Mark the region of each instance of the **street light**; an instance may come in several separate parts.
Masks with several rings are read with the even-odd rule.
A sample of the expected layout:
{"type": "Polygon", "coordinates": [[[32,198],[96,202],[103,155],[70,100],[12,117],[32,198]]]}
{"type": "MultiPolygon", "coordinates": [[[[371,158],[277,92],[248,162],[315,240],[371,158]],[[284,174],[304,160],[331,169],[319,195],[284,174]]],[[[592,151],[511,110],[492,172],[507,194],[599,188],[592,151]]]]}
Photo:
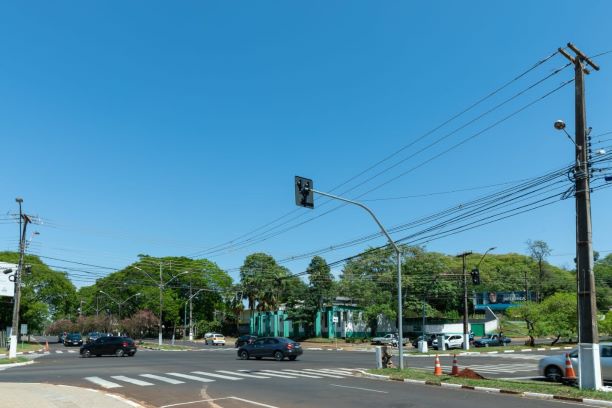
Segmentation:
{"type": "Polygon", "coordinates": [[[478,269],[480,265],[488,253],[496,249],[496,247],[491,247],[485,252],[479,261],[476,267],[478,269]]]}
{"type": "MultiPolygon", "coordinates": [[[[192,295],[185,301],[184,306],[184,319],[185,325],[186,327],[187,317],[187,304],[195,297],[200,293],[206,289],[199,289],[196,293],[192,295]]],[[[193,342],[193,336],[192,315],[192,308],[190,305],[189,331],[189,340],[193,342]]],[[[186,333],[186,328],[185,331],[186,333]]]]}
{"type": "MultiPolygon", "coordinates": [[[[159,281],[158,288],[159,286],[160,295],[159,302],[160,300],[159,315],[159,322],[158,343],[161,347],[162,343],[162,325],[163,303],[163,291],[168,284],[172,281],[180,276],[191,272],[189,271],[184,271],[176,275],[164,283],[163,281],[162,268],[162,263],[160,263],[159,276],[159,281]]],[[[154,282],[157,281],[151,277],[147,272],[135,265],[131,265],[136,269],[142,272],[150,279],[154,282]]]]}
{"type": "Polygon", "coordinates": [[[114,298],[109,294],[101,290],[97,292],[104,294],[109,297],[112,301],[118,305],[118,316],[120,320],[121,318],[121,310],[123,305],[133,298],[141,295],[141,293],[137,293],[133,295],[122,301],[119,301],[114,298]]]}

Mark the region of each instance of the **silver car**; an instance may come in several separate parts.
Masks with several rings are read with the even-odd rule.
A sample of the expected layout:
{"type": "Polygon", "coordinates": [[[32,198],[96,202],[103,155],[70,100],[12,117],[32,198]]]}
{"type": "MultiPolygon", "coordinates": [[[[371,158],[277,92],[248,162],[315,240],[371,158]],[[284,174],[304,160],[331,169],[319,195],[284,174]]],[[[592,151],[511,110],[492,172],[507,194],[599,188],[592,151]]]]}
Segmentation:
{"type": "MultiPolygon", "coordinates": [[[[566,358],[564,353],[563,355],[549,356],[541,359],[538,366],[538,370],[541,376],[543,376],[552,381],[561,381],[565,374],[565,364],[566,358]]],[[[612,382],[612,343],[607,342],[605,343],[600,343],[600,359],[602,378],[603,382],[612,382]]],[[[575,349],[569,352],[573,368],[579,378],[578,350],[575,349]]]]}

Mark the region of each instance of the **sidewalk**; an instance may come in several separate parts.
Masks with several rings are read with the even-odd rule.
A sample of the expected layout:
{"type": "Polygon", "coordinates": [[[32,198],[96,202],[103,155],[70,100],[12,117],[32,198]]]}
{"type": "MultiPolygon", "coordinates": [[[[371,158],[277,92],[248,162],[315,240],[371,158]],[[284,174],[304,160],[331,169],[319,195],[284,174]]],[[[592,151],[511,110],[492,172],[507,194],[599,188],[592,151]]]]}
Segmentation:
{"type": "Polygon", "coordinates": [[[2,406],[17,408],[64,408],[68,407],[99,408],[146,408],[146,406],[128,400],[117,395],[91,389],[38,383],[0,383],[0,393],[2,400],[2,406]]]}

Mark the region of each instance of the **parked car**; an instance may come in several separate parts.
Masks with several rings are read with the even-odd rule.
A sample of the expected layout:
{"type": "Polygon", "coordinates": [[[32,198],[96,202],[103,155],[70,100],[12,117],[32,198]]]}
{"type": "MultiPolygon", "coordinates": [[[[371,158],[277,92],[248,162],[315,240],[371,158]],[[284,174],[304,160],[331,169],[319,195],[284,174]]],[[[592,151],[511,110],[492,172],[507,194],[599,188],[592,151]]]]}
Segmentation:
{"type": "Polygon", "coordinates": [[[64,346],[68,347],[69,346],[80,346],[83,344],[83,340],[81,334],[79,333],[70,333],[65,337],[64,342],[64,346]]]}
{"type": "MultiPolygon", "coordinates": [[[[445,349],[460,348],[464,348],[464,336],[459,334],[455,334],[451,335],[446,334],[444,337],[444,341],[445,349]]],[[[438,349],[438,338],[432,339],[432,348],[438,349]]]]}
{"type": "Polygon", "coordinates": [[[214,333],[207,333],[207,338],[205,335],[205,345],[210,345],[208,344],[216,345],[220,345],[225,346],[225,338],[222,334],[214,333]]]}
{"type": "MultiPolygon", "coordinates": [[[[565,353],[561,355],[550,356],[542,358],[539,362],[538,367],[539,374],[551,381],[562,381],[565,374],[565,364],[566,360],[565,353]]],[[[612,342],[602,342],[600,345],[600,360],[602,379],[605,382],[612,382],[612,342]]],[[[580,377],[580,368],[578,362],[578,350],[574,349],[569,353],[573,368],[577,376],[580,377]]]]}
{"type": "Polygon", "coordinates": [[[127,337],[111,336],[98,337],[96,340],[82,346],[80,350],[80,355],[83,357],[90,357],[93,355],[97,356],[106,355],[116,355],[117,357],[128,356],[134,356],[137,351],[137,347],[133,339],[127,337]]]}
{"type": "Polygon", "coordinates": [[[97,332],[89,332],[87,336],[87,342],[91,342],[96,340],[98,338],[104,335],[104,334],[97,332]]]}
{"type": "MultiPolygon", "coordinates": [[[[387,334],[387,335],[379,337],[375,337],[371,339],[371,344],[376,345],[388,345],[397,346],[398,344],[398,336],[395,334],[387,334]]],[[[408,338],[407,337],[403,337],[403,342],[401,343],[405,346],[408,342],[408,338]]]]}
{"type": "MultiPolygon", "coordinates": [[[[418,342],[424,339],[422,334],[411,343],[414,348],[417,348],[418,346],[418,342]]],[[[434,338],[430,335],[425,335],[425,339],[427,342],[428,347],[430,347],[432,346],[432,342],[434,338]]]]}
{"type": "Polygon", "coordinates": [[[304,354],[300,344],[288,338],[278,337],[265,337],[256,339],[254,342],[244,344],[238,349],[237,354],[240,359],[247,360],[252,357],[259,359],[266,357],[271,357],[278,361],[282,361],[286,357],[293,362],[298,356],[304,354]]]}
{"type": "Polygon", "coordinates": [[[244,335],[237,338],[235,343],[235,347],[239,347],[247,343],[251,343],[257,339],[257,336],[249,335],[244,335]]]}
{"type": "Polygon", "coordinates": [[[68,333],[64,332],[58,335],[58,343],[64,343],[65,337],[66,339],[67,334],[68,333]]]}
{"type": "Polygon", "coordinates": [[[474,341],[473,344],[476,347],[490,347],[508,345],[511,341],[511,339],[505,336],[496,334],[490,334],[486,335],[479,339],[474,341]]]}

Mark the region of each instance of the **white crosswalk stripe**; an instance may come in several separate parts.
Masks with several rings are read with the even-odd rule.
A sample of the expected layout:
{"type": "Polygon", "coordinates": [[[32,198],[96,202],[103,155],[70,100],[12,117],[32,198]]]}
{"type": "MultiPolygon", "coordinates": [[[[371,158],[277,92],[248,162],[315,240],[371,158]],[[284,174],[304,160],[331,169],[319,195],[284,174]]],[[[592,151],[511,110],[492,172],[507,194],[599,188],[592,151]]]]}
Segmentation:
{"type": "MultiPolygon", "coordinates": [[[[277,374],[273,372],[269,372],[257,371],[258,373],[260,372],[265,375],[267,376],[292,379],[298,378],[295,376],[291,376],[288,374],[277,374]]],[[[249,370],[240,370],[238,371],[245,372],[252,372],[249,370]]]]}
{"type": "Polygon", "coordinates": [[[236,372],[221,370],[217,370],[217,372],[245,377],[250,378],[267,379],[272,377],[261,375],[251,374],[236,372]]]}
{"type": "Polygon", "coordinates": [[[348,376],[352,376],[353,375],[352,372],[344,370],[338,369],[321,369],[321,371],[326,372],[348,376]]]}
{"type": "Polygon", "coordinates": [[[235,381],[238,380],[243,380],[243,378],[239,378],[239,377],[225,375],[213,373],[198,371],[193,371],[192,373],[209,377],[219,378],[229,380],[235,381]]]}
{"type": "Polygon", "coordinates": [[[164,382],[176,385],[177,384],[184,384],[184,381],[177,380],[170,378],[152,374],[140,374],[140,376],[164,382]]]}
{"type": "Polygon", "coordinates": [[[176,377],[188,379],[203,382],[211,382],[216,381],[211,379],[200,377],[179,373],[165,373],[176,377]]]}
{"type": "MultiPolygon", "coordinates": [[[[293,376],[311,378],[323,378],[319,376],[309,375],[311,374],[305,374],[293,372],[289,372],[288,374],[293,376]]],[[[268,373],[276,373],[281,374],[286,373],[284,372],[288,370],[281,371],[271,370],[262,370],[263,372],[268,373]]]]}
{"type": "Polygon", "coordinates": [[[68,353],[76,353],[76,351],[74,350],[68,350],[68,353]]]}
{"type": "Polygon", "coordinates": [[[61,350],[56,350],[56,353],[61,354],[64,352],[61,350]]]}
{"type": "MultiPolygon", "coordinates": [[[[317,376],[321,376],[323,377],[340,379],[345,377],[337,375],[332,374],[314,370],[306,370],[305,368],[306,374],[312,374],[317,376]]],[[[297,370],[287,369],[286,369],[282,371],[284,371],[292,373],[294,372],[299,373],[301,372],[297,370]]]]}
{"type": "Polygon", "coordinates": [[[122,385],[105,380],[99,377],[85,377],[85,379],[104,388],[110,389],[113,388],[117,388],[122,387],[122,385]]]}
{"type": "Polygon", "coordinates": [[[125,376],[111,376],[113,379],[141,386],[151,386],[155,384],[148,382],[132,378],[125,376]]]}

